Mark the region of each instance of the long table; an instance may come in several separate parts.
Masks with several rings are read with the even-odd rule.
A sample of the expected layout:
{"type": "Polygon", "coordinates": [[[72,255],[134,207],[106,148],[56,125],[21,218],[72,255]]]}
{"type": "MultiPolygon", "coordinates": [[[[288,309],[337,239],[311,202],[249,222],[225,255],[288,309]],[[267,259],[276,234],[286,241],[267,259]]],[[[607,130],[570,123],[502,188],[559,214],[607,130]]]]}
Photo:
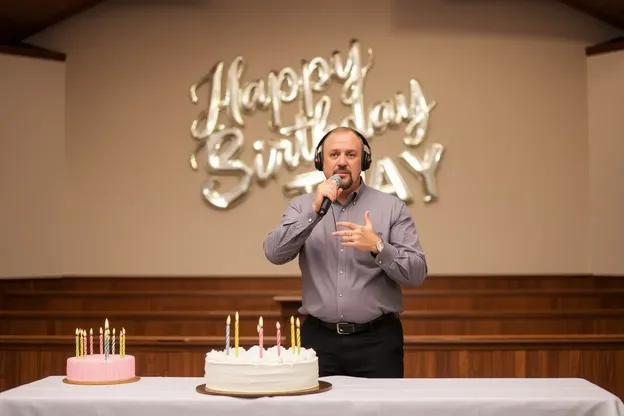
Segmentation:
{"type": "Polygon", "coordinates": [[[246,415],[333,416],[370,415],[415,416],[569,416],[624,416],[624,405],[620,399],[603,389],[583,379],[368,379],[344,377],[327,377],[322,379],[332,384],[331,390],[321,393],[299,396],[269,397],[250,399],[205,395],[197,392],[195,387],[203,383],[203,378],[144,377],[136,383],[107,386],[79,386],[62,383],[63,377],[52,376],[0,393],[0,415],[23,416],[53,415],[72,416],[96,415],[103,416],[135,416],[139,415],[162,416],[241,416],[246,415]]]}

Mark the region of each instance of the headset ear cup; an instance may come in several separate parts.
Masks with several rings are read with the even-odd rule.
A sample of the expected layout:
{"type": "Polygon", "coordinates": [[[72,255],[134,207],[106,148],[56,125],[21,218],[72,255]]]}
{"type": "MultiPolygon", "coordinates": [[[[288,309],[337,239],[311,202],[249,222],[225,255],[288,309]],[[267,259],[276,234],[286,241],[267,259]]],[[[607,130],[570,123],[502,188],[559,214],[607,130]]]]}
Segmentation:
{"type": "Polygon", "coordinates": [[[372,162],[370,150],[370,146],[367,141],[362,134],[358,133],[358,135],[363,144],[362,149],[362,161],[361,170],[363,171],[367,171],[370,167],[372,162]]]}
{"type": "Polygon", "coordinates": [[[369,152],[367,150],[364,154],[363,161],[362,171],[365,171],[369,169],[371,164],[371,157],[369,152]]]}
{"type": "Polygon", "coordinates": [[[316,150],[315,156],[314,159],[314,164],[315,168],[319,171],[323,171],[323,154],[322,142],[320,142],[316,150]]]}
{"type": "Polygon", "coordinates": [[[363,165],[361,169],[363,171],[365,171],[369,169],[370,165],[370,156],[368,152],[364,152],[363,159],[362,158],[363,165]]]}
{"type": "Polygon", "coordinates": [[[315,156],[314,160],[314,164],[315,168],[319,171],[323,171],[322,156],[321,152],[318,152],[315,156]]]}

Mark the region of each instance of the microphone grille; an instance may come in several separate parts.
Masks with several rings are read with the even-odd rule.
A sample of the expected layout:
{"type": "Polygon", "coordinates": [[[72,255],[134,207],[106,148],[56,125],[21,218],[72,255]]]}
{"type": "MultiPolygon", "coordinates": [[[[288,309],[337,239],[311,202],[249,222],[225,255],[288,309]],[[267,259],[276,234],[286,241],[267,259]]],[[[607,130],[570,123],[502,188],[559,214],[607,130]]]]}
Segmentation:
{"type": "Polygon", "coordinates": [[[342,184],[342,179],[340,175],[336,174],[329,178],[330,180],[334,181],[337,185],[339,188],[342,184]]]}

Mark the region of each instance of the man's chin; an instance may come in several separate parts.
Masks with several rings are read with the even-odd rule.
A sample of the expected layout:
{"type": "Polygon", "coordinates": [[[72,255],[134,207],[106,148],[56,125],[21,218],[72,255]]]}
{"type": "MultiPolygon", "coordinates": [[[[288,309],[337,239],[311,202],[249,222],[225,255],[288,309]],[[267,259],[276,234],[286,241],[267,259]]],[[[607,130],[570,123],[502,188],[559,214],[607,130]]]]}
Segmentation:
{"type": "Polygon", "coordinates": [[[348,179],[344,180],[343,181],[340,187],[341,188],[344,190],[345,190],[351,187],[353,183],[353,181],[351,177],[349,175],[348,179]]]}

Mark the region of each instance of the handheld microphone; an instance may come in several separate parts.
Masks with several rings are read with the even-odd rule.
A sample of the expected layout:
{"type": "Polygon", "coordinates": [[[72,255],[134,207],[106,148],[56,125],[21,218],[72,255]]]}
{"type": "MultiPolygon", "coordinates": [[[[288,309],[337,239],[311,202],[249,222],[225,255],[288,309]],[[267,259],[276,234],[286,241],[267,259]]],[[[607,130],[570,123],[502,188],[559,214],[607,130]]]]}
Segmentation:
{"type": "MultiPolygon", "coordinates": [[[[323,199],[321,206],[318,212],[318,215],[323,216],[326,214],[330,207],[332,202],[329,198],[325,196],[323,199]]],[[[342,181],[340,175],[334,175],[328,179],[336,183],[337,187],[340,188],[342,181]]]]}

